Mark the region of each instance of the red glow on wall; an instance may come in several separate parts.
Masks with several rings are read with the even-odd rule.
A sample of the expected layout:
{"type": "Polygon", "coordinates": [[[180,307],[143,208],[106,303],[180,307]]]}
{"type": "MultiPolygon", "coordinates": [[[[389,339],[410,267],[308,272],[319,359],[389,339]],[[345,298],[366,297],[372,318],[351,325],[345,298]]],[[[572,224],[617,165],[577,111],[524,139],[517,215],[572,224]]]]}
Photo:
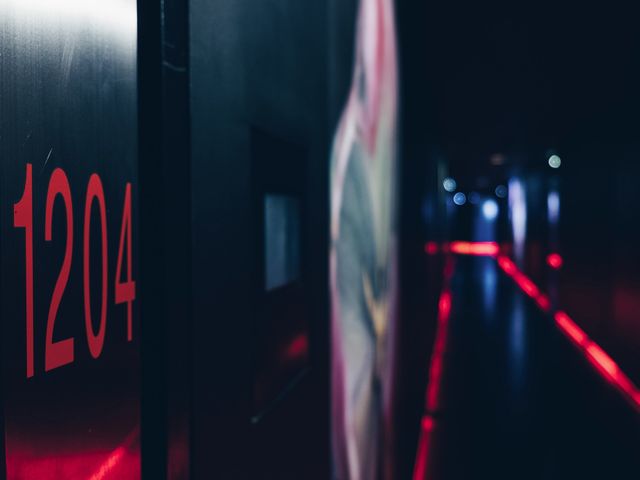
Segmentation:
{"type": "Polygon", "coordinates": [[[451,243],[450,250],[452,253],[464,255],[487,256],[496,256],[499,252],[499,245],[495,242],[473,242],[457,241],[451,243]]]}
{"type": "Polygon", "coordinates": [[[306,335],[302,334],[293,338],[289,344],[285,348],[282,355],[285,361],[290,361],[299,360],[306,357],[308,352],[308,339],[306,335]]]}
{"type": "Polygon", "coordinates": [[[17,452],[7,458],[7,478],[48,480],[81,478],[91,480],[115,480],[140,478],[141,465],[140,460],[139,428],[135,428],[120,445],[110,451],[95,450],[80,453],[70,452],[60,452],[34,457],[27,447],[23,452],[17,452]]]}
{"type": "Polygon", "coordinates": [[[110,472],[112,472],[116,466],[120,463],[126,452],[126,449],[123,447],[118,447],[115,451],[111,453],[99,468],[88,480],[104,480],[110,472]]]}
{"type": "Polygon", "coordinates": [[[548,255],[546,260],[548,265],[552,268],[557,270],[558,269],[562,268],[563,264],[563,259],[561,255],[557,253],[552,253],[548,255]]]}
{"type": "Polygon", "coordinates": [[[433,241],[432,241],[425,243],[425,252],[430,255],[434,255],[438,253],[440,250],[438,243],[433,241]]]}

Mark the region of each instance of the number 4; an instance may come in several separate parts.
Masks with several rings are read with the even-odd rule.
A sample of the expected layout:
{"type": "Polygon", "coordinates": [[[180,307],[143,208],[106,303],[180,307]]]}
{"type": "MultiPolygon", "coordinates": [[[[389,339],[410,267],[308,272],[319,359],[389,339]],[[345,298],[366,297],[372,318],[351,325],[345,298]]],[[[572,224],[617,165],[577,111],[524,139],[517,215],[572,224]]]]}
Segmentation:
{"type": "Polygon", "coordinates": [[[132,341],[132,332],[133,302],[136,297],[136,285],[132,278],[132,215],[131,184],[127,182],[126,186],[124,204],[119,246],[115,280],[115,304],[127,303],[127,337],[128,341],[132,341]],[[121,282],[123,258],[125,243],[125,239],[127,246],[127,263],[126,282],[121,282]]]}

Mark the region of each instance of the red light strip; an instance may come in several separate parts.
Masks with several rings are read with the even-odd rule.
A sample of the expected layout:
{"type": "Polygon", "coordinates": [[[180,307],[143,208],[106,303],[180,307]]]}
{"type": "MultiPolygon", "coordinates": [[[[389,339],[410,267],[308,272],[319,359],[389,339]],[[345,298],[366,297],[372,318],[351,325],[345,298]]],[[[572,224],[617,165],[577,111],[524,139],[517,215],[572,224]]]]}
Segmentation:
{"type": "Polygon", "coordinates": [[[589,362],[601,375],[605,380],[619,391],[632,405],[640,413],[640,391],[626,374],[621,370],[617,364],[598,344],[591,340],[583,330],[564,312],[558,311],[554,316],[554,320],[559,328],[583,354],[589,362]]]}
{"type": "Polygon", "coordinates": [[[454,257],[448,257],[443,271],[444,279],[444,285],[438,303],[438,321],[434,346],[429,365],[429,379],[426,394],[426,413],[423,417],[416,461],[413,476],[413,480],[425,480],[428,466],[428,455],[431,445],[431,439],[435,421],[432,415],[439,407],[440,393],[441,388],[445,354],[452,306],[452,294],[450,288],[450,284],[454,271],[454,257]]]}
{"type": "Polygon", "coordinates": [[[431,256],[440,253],[451,253],[463,255],[486,256],[497,256],[500,251],[500,246],[495,242],[478,242],[456,241],[449,243],[438,244],[436,241],[430,241],[425,244],[424,251],[431,256]]]}
{"type": "Polygon", "coordinates": [[[416,460],[413,477],[414,480],[425,480],[427,477],[427,468],[429,464],[429,453],[431,446],[432,434],[434,427],[434,418],[430,415],[427,414],[423,416],[421,424],[421,429],[416,460]]]}
{"type": "Polygon", "coordinates": [[[578,346],[583,347],[587,343],[588,339],[585,334],[573,321],[567,314],[561,311],[559,311],[554,315],[554,319],[557,325],[569,338],[572,342],[578,346]]]}
{"type": "Polygon", "coordinates": [[[531,298],[535,301],[539,308],[546,313],[550,313],[551,309],[551,303],[548,297],[542,293],[535,283],[528,277],[518,269],[514,262],[505,256],[498,256],[497,261],[498,265],[508,276],[512,278],[517,285],[531,298]]]}
{"type": "Polygon", "coordinates": [[[133,443],[139,440],[139,433],[140,435],[139,427],[136,427],[127,437],[121,446],[115,449],[101,465],[97,471],[88,480],[103,480],[110,474],[123,459],[127,453],[127,449],[130,448],[133,443]]]}
{"type": "Polygon", "coordinates": [[[438,408],[438,404],[443,370],[443,361],[448,335],[448,325],[450,317],[452,303],[450,290],[446,287],[443,291],[439,300],[438,319],[438,324],[434,346],[430,364],[429,375],[429,383],[427,389],[427,396],[426,405],[427,411],[432,412],[438,408]]]}
{"type": "Polygon", "coordinates": [[[499,252],[499,245],[495,242],[473,242],[455,241],[450,244],[450,251],[456,254],[480,256],[496,256],[499,252]]]}

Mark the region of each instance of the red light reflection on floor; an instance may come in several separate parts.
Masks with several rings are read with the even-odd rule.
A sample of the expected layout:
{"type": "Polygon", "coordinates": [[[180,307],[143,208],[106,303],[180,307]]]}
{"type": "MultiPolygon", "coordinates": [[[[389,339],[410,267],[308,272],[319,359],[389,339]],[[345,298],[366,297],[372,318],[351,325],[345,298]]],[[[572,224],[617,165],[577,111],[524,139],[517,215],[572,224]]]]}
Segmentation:
{"type": "Polygon", "coordinates": [[[123,447],[118,447],[115,451],[111,453],[100,467],[88,480],[104,480],[107,476],[120,462],[126,453],[126,449],[123,447]]]}
{"type": "Polygon", "coordinates": [[[84,478],[90,480],[132,479],[140,477],[139,431],[137,427],[120,445],[110,452],[84,452],[80,454],[67,453],[37,458],[30,455],[12,457],[7,459],[7,478],[19,480],[35,479],[42,480],[50,480],[84,478]]]}

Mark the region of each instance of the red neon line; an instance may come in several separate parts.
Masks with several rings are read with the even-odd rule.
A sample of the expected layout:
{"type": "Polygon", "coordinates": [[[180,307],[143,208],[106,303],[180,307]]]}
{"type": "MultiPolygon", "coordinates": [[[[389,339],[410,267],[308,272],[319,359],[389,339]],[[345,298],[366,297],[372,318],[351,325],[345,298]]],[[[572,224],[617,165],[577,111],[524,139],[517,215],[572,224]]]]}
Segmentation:
{"type": "Polygon", "coordinates": [[[587,360],[604,379],[615,388],[640,412],[640,391],[630,379],[619,367],[615,361],[597,344],[589,338],[586,334],[565,312],[559,311],[554,316],[556,324],[565,335],[572,341],[587,360]]]}
{"type": "Polygon", "coordinates": [[[124,456],[126,452],[125,448],[121,446],[112,452],[103,464],[99,468],[90,478],[89,480],[103,480],[116,466],[120,462],[124,456]]]}
{"type": "Polygon", "coordinates": [[[616,380],[620,373],[620,370],[618,366],[607,353],[603,351],[601,347],[593,342],[590,342],[586,349],[587,354],[593,359],[594,364],[598,366],[605,373],[612,378],[616,380]]]}
{"type": "Polygon", "coordinates": [[[545,313],[549,313],[551,310],[551,303],[549,299],[546,295],[542,294],[539,294],[535,300],[538,305],[545,313]]]}
{"type": "Polygon", "coordinates": [[[418,447],[418,452],[414,469],[413,480],[425,480],[427,472],[428,460],[432,434],[434,427],[434,419],[430,415],[426,415],[422,418],[420,437],[418,447]]]}
{"type": "Polygon", "coordinates": [[[532,298],[536,299],[540,294],[538,287],[526,276],[520,272],[516,272],[512,277],[514,280],[526,294],[532,298]]]}
{"type": "Polygon", "coordinates": [[[555,321],[557,325],[575,344],[579,346],[584,347],[588,340],[586,335],[575,323],[567,314],[559,310],[554,316],[555,321]]]}
{"type": "Polygon", "coordinates": [[[438,322],[435,341],[429,369],[429,381],[427,389],[426,402],[427,411],[432,412],[438,408],[438,402],[440,395],[441,381],[443,370],[443,359],[446,347],[448,332],[448,325],[451,313],[452,297],[447,285],[442,293],[439,301],[438,322]]]}
{"type": "Polygon", "coordinates": [[[511,276],[512,276],[516,273],[517,269],[515,263],[505,256],[501,256],[499,257],[498,258],[498,264],[501,269],[506,273],[511,276]]]}
{"type": "MultiPolygon", "coordinates": [[[[577,347],[586,359],[605,380],[613,386],[640,412],[640,390],[620,368],[616,362],[575,323],[565,312],[557,311],[554,315],[555,324],[577,347]]],[[[521,289],[528,295],[533,298],[541,309],[548,313],[551,309],[550,301],[528,277],[520,271],[512,261],[503,255],[497,258],[498,264],[507,275],[512,278],[521,289]]]]}
{"type": "Polygon", "coordinates": [[[452,253],[464,255],[487,256],[496,256],[499,252],[499,245],[495,242],[474,242],[456,241],[451,243],[450,250],[452,253]]]}
{"type": "Polygon", "coordinates": [[[438,321],[434,346],[429,365],[429,377],[426,394],[426,413],[423,419],[415,466],[414,465],[413,480],[425,480],[429,463],[428,458],[432,440],[432,434],[434,426],[433,412],[438,409],[441,390],[445,351],[447,343],[448,329],[452,307],[452,294],[450,288],[450,284],[454,271],[454,258],[449,256],[443,270],[444,284],[438,303],[438,321]]]}

